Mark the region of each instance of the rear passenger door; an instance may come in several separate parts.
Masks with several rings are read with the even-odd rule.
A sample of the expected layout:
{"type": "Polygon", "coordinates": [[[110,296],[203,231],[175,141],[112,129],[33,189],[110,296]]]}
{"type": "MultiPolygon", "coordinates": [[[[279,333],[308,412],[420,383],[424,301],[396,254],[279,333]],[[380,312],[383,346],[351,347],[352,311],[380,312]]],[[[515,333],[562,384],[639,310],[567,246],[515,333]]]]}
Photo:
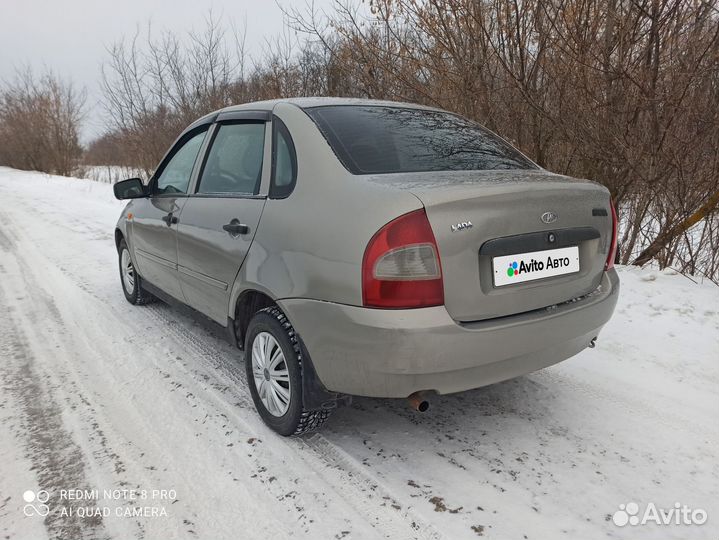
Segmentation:
{"type": "Polygon", "coordinates": [[[243,112],[220,115],[210,134],[211,140],[195,186],[185,203],[177,230],[178,274],[186,302],[192,307],[223,325],[227,323],[229,298],[234,281],[255,235],[266,200],[266,193],[261,195],[260,186],[269,184],[269,147],[267,112],[243,112]]]}

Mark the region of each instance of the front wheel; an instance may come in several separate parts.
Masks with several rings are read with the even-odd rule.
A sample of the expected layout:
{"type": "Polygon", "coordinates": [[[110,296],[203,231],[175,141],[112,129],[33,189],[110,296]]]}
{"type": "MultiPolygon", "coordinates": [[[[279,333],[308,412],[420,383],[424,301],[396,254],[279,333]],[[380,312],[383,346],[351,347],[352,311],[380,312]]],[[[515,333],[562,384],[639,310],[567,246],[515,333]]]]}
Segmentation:
{"type": "Polygon", "coordinates": [[[125,297],[131,304],[138,305],[143,305],[154,301],[155,297],[142,288],[142,279],[137,272],[135,268],[126,243],[124,239],[120,241],[118,248],[119,258],[119,266],[121,282],[125,297]]]}
{"type": "Polygon", "coordinates": [[[303,405],[302,372],[302,364],[303,356],[297,335],[288,320],[279,308],[272,306],[257,312],[250,321],[245,340],[245,362],[247,382],[256,408],[265,423],[282,436],[298,435],[319,428],[330,415],[331,410],[306,410],[303,405]]]}

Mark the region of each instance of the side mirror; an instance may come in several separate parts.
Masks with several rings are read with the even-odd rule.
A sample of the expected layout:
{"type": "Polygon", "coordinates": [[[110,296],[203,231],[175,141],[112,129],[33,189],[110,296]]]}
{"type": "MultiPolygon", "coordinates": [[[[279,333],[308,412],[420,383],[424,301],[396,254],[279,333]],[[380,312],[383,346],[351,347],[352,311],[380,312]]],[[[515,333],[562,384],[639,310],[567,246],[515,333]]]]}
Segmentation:
{"type": "Polygon", "coordinates": [[[132,178],[115,183],[113,187],[115,197],[119,200],[141,198],[147,196],[147,191],[140,178],[132,178]]]}

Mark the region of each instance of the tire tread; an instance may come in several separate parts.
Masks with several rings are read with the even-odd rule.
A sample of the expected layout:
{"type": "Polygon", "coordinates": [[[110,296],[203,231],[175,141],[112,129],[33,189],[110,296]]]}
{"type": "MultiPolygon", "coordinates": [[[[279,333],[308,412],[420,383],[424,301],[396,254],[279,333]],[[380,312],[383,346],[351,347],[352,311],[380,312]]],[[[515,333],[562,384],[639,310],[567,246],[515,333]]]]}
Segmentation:
{"type": "MultiPolygon", "coordinates": [[[[332,409],[307,410],[303,407],[297,427],[292,435],[297,436],[320,429],[331,415],[332,409]]],[[[282,311],[276,306],[270,306],[258,311],[263,312],[278,321],[288,336],[298,360],[301,371],[302,367],[303,356],[297,334],[289,321],[282,311]]]]}
{"type": "MultiPolygon", "coordinates": [[[[139,274],[136,267],[135,270],[135,287],[132,294],[128,294],[125,288],[124,282],[122,280],[122,271],[120,271],[121,286],[127,300],[132,304],[137,306],[141,306],[155,302],[157,298],[149,292],[144,289],[142,283],[142,278],[139,274]]],[[[123,239],[119,241],[118,250],[118,255],[120,256],[125,248],[129,251],[126,241],[123,239]]]]}

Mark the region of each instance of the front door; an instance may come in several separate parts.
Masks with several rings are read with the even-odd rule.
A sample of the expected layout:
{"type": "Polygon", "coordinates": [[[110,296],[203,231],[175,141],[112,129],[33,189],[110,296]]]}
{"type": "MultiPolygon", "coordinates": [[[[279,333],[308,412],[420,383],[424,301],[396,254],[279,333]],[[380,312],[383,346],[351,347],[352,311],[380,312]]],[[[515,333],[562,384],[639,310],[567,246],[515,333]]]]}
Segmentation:
{"type": "Polygon", "coordinates": [[[187,198],[178,227],[178,264],[179,278],[184,296],[188,304],[221,324],[227,323],[229,299],[232,286],[255,235],[266,200],[259,192],[263,171],[266,123],[261,120],[243,120],[217,123],[212,140],[199,176],[195,192],[187,198]]]}
{"type": "Polygon", "coordinates": [[[185,203],[187,191],[193,169],[207,130],[207,126],[188,134],[178,142],[162,163],[150,183],[150,196],[146,199],[138,199],[133,208],[132,233],[133,248],[139,273],[147,281],[179,300],[184,300],[177,275],[177,241],[176,237],[177,225],[185,203]]]}

